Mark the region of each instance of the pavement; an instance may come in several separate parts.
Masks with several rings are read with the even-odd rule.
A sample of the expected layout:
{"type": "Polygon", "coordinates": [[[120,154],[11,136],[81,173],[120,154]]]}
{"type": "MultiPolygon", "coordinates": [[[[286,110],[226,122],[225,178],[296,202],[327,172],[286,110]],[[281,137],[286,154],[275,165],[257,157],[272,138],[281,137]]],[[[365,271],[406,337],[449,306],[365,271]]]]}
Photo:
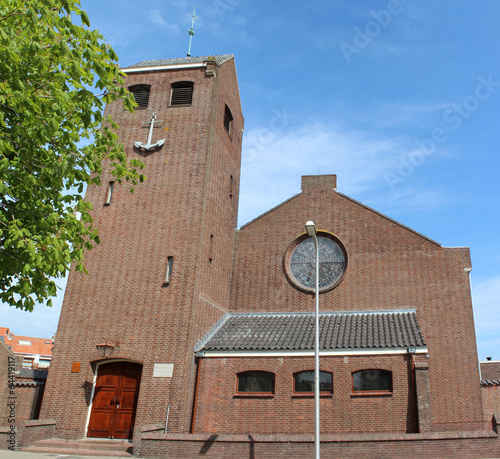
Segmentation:
{"type": "MultiPolygon", "coordinates": [[[[86,456],[75,454],[64,454],[52,452],[53,453],[41,452],[43,453],[37,452],[13,451],[7,450],[0,450],[0,459],[61,459],[65,458],[74,459],[120,459],[120,457],[114,456],[92,456],[84,455],[86,456]]],[[[131,459],[132,455],[127,457],[131,459]]]]}
{"type": "MultiPolygon", "coordinates": [[[[69,454],[51,453],[46,453],[18,451],[0,450],[0,459],[62,459],[66,458],[71,459],[109,459],[114,457],[106,456],[87,456],[69,454]]],[[[120,459],[122,458],[114,456],[115,459],[120,459]]],[[[488,458],[491,459],[500,459],[500,458],[488,458]]],[[[128,458],[132,458],[129,455],[128,458]]]]}

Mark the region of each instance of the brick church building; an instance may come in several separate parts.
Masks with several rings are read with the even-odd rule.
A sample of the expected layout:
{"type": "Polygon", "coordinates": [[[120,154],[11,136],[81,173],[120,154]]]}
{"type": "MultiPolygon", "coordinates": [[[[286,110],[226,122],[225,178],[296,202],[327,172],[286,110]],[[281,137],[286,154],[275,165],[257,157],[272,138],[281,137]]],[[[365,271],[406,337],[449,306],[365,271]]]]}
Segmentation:
{"type": "Polygon", "coordinates": [[[105,109],[121,127],[119,135],[129,157],[141,158],[148,181],[136,187],[134,194],[104,173],[101,186],[90,187],[87,192],[102,243],[86,255],[88,275],[72,272],[69,277],[40,418],[55,420],[57,439],[103,438],[131,440],[136,454],[152,457],[218,457],[216,442],[225,442],[224,457],[255,457],[236,452],[245,443],[255,453],[259,439],[266,438],[267,457],[290,457],[291,452],[309,454],[314,426],[313,372],[314,368],[314,281],[312,241],[303,228],[308,219],[316,223],[320,246],[321,434],[324,449],[348,438],[360,442],[369,433],[372,440],[443,439],[443,443],[459,437],[496,439],[490,423],[484,423],[469,277],[471,263],[468,248],[448,248],[339,192],[335,175],[303,176],[296,195],[236,230],[242,141],[244,124],[233,55],[146,61],[125,69],[127,86],[140,106],[131,114],[116,102],[105,109]]]}

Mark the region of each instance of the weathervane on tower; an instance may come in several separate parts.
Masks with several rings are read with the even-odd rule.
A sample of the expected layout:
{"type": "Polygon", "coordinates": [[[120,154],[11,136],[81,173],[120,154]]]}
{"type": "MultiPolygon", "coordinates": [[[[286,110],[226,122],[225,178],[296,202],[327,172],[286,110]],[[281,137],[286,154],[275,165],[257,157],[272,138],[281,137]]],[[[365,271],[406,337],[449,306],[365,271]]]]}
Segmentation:
{"type": "Polygon", "coordinates": [[[189,42],[189,46],[187,54],[187,57],[191,57],[191,52],[192,38],[195,34],[194,27],[194,23],[195,19],[197,22],[198,20],[195,15],[195,6],[193,6],[193,13],[189,12],[192,17],[192,22],[191,27],[188,31],[189,37],[190,35],[189,42]]]}

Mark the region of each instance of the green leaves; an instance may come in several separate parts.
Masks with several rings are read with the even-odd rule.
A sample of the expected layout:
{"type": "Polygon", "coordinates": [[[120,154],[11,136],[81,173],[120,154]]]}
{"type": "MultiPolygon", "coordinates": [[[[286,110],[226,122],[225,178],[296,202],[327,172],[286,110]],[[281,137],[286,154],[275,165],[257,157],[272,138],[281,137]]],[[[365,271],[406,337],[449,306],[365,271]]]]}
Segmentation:
{"type": "Polygon", "coordinates": [[[64,276],[74,263],[75,270],[86,272],[83,262],[84,253],[99,242],[97,231],[92,225],[91,206],[80,194],[86,185],[97,183],[104,164],[113,164],[116,181],[126,180],[134,185],[144,180],[141,163],[135,160],[129,163],[114,131],[116,125],[110,120],[103,120],[102,111],[105,101],[122,99],[126,109],[133,111],[134,101],[122,86],[123,80],[117,65],[117,56],[96,30],[89,29],[90,21],[77,0],[1,0],[0,5],[0,301],[31,311],[37,302],[50,305],[50,297],[56,293],[56,279],[64,276]],[[80,143],[81,138],[94,138],[93,144],[83,148],[80,143]],[[72,17],[81,20],[82,25],[74,24],[72,17]]]}

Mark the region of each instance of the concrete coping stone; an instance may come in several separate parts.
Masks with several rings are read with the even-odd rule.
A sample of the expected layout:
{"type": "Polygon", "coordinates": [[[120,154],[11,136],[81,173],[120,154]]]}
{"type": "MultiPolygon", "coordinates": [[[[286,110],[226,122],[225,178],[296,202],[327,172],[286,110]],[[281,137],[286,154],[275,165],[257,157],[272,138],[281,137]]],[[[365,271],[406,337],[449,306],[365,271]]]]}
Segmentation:
{"type": "MultiPolygon", "coordinates": [[[[380,441],[411,441],[434,440],[461,439],[488,438],[497,438],[498,434],[493,431],[457,431],[453,432],[447,431],[409,434],[401,433],[345,434],[327,434],[321,435],[321,442],[357,442],[380,441]]],[[[142,434],[141,440],[164,441],[219,442],[263,443],[275,443],[284,442],[307,443],[314,442],[314,435],[239,435],[195,434],[180,434],[156,432],[150,431],[142,434]]]]}

